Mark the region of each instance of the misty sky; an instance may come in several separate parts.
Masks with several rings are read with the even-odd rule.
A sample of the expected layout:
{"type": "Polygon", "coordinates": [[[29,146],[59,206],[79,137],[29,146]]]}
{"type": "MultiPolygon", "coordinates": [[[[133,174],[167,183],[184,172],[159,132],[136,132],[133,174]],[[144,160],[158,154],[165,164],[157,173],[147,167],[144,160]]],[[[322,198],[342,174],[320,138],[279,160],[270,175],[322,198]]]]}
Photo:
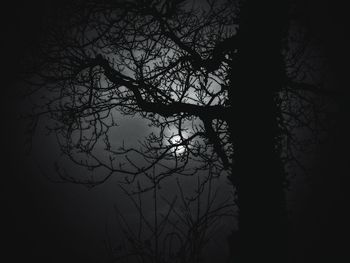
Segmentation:
{"type": "MultiPolygon", "coordinates": [[[[6,242],[9,246],[10,255],[14,259],[24,258],[34,259],[38,262],[104,262],[108,256],[105,252],[105,241],[108,234],[117,233],[119,230],[115,223],[114,205],[116,204],[133,213],[126,197],[118,191],[117,181],[113,179],[106,183],[90,190],[80,185],[53,183],[46,177],[55,178],[53,162],[61,159],[54,138],[45,136],[41,130],[34,139],[33,148],[29,155],[25,153],[25,121],[18,120],[18,113],[26,108],[21,101],[13,98],[22,87],[13,85],[16,75],[16,59],[20,60],[21,54],[18,50],[30,49],[26,45],[35,44],[41,34],[37,30],[41,12],[45,12],[44,5],[31,6],[28,2],[22,9],[13,6],[5,11],[11,15],[7,21],[13,21],[10,27],[11,31],[7,48],[9,56],[9,74],[4,85],[6,101],[2,105],[5,118],[2,122],[4,163],[1,175],[6,177],[3,191],[6,211],[2,217],[6,222],[2,224],[6,231],[6,242]]],[[[317,149],[317,155],[309,162],[315,169],[309,178],[296,177],[291,191],[289,206],[291,212],[292,230],[296,257],[304,258],[298,262],[313,262],[307,259],[308,254],[311,258],[315,254],[342,254],[341,246],[346,244],[339,242],[338,237],[345,234],[344,226],[348,223],[342,210],[349,205],[345,201],[346,191],[343,177],[349,174],[349,153],[341,154],[342,149],[349,149],[347,122],[349,116],[345,115],[346,119],[339,115],[337,140],[328,142],[317,149]]],[[[330,58],[330,67],[337,73],[334,82],[339,89],[347,88],[348,67],[344,67],[340,62],[349,60],[349,53],[343,26],[347,17],[346,8],[337,8],[323,1],[309,0],[307,9],[310,25],[325,43],[325,51],[330,58]]],[[[116,138],[128,140],[148,133],[148,127],[138,119],[121,121],[121,128],[115,133],[116,138]]],[[[80,170],[64,161],[60,163],[78,176],[84,176],[85,171],[80,170]]],[[[226,184],[226,178],[221,178],[220,185],[226,184]]],[[[45,5],[50,5],[48,1],[45,5]]]]}

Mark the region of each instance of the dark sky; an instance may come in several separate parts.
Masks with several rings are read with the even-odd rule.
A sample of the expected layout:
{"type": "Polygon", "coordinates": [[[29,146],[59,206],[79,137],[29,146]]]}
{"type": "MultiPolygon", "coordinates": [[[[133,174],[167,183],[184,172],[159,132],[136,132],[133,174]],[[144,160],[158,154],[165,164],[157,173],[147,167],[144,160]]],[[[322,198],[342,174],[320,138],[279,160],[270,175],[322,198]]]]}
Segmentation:
{"type": "Polygon", "coordinates": [[[300,213],[296,215],[294,232],[298,234],[293,242],[297,249],[296,257],[301,258],[296,262],[344,262],[350,260],[347,251],[350,242],[346,241],[349,234],[349,220],[348,211],[349,203],[348,177],[350,173],[350,156],[349,152],[350,142],[350,112],[349,67],[348,63],[350,56],[349,49],[350,43],[348,26],[350,21],[346,10],[346,4],[342,1],[322,1],[311,0],[298,2],[304,11],[303,22],[314,36],[318,37],[324,48],[324,53],[329,62],[329,73],[333,78],[332,88],[343,93],[343,99],[340,103],[341,107],[340,113],[335,117],[336,127],[331,134],[333,139],[324,144],[319,146],[314,162],[315,172],[310,176],[305,193],[300,195],[299,209],[300,213]]]}
{"type": "MultiPolygon", "coordinates": [[[[44,178],[33,159],[24,154],[23,122],[16,119],[20,106],[13,98],[18,90],[14,83],[21,56],[37,45],[41,35],[40,26],[43,15],[53,11],[53,1],[41,1],[30,1],[16,2],[2,7],[2,24],[4,29],[1,34],[3,71],[1,112],[3,116],[1,134],[2,164],[1,168],[2,184],[2,233],[6,244],[3,248],[11,258],[5,262],[20,262],[25,261],[46,262],[104,262],[105,258],[103,243],[106,223],[109,222],[114,202],[115,185],[109,184],[90,191],[83,187],[66,184],[52,184],[44,178]]],[[[337,117],[337,127],[332,134],[335,139],[319,147],[318,153],[313,164],[316,168],[306,187],[300,186],[296,194],[296,211],[292,218],[293,226],[291,242],[294,251],[295,262],[318,262],[323,259],[327,259],[331,262],[341,262],[335,258],[346,256],[347,241],[341,241],[343,237],[347,238],[349,217],[345,216],[348,208],[349,192],[345,179],[350,175],[349,111],[350,103],[344,102],[340,113],[337,117]]],[[[345,92],[349,101],[349,39],[347,25],[349,21],[344,2],[310,0],[306,1],[299,0],[299,5],[304,12],[302,22],[311,30],[312,34],[317,35],[325,47],[324,51],[330,62],[330,71],[334,76],[334,88],[345,92]]],[[[55,150],[48,139],[43,136],[37,140],[43,146],[35,158],[55,156],[55,150]]]]}
{"type": "Polygon", "coordinates": [[[37,262],[105,262],[106,256],[104,248],[104,236],[106,224],[110,221],[111,212],[114,202],[112,196],[107,203],[105,196],[113,194],[113,189],[107,185],[95,190],[88,191],[86,188],[67,184],[55,184],[48,181],[38,169],[38,163],[48,170],[52,165],[52,158],[58,154],[48,138],[38,136],[37,147],[42,150],[29,156],[25,154],[24,139],[24,122],[16,119],[18,114],[23,107],[20,102],[14,98],[21,87],[14,84],[17,77],[17,72],[22,56],[37,46],[41,36],[40,28],[43,16],[53,9],[54,1],[14,1],[1,7],[3,29],[1,38],[2,46],[4,73],[2,85],[3,89],[1,109],[3,118],[1,133],[2,159],[2,205],[1,235],[4,240],[2,248],[6,253],[1,256],[9,255],[5,262],[23,262],[23,260],[37,262]]]}

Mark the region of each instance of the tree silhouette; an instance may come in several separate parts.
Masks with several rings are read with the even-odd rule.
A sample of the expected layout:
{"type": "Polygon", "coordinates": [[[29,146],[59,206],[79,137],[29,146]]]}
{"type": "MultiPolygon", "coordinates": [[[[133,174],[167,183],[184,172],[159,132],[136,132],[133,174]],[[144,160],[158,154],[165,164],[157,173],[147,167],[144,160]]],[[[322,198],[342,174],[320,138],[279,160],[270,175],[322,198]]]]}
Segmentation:
{"type": "Polygon", "coordinates": [[[32,88],[29,92],[34,101],[32,129],[40,117],[46,118],[48,129],[56,135],[62,152],[78,165],[100,173],[98,178],[76,178],[56,167],[62,179],[89,186],[100,184],[116,175],[127,183],[136,182],[141,175],[152,180],[138,189],[140,193],[153,189],[165,178],[174,175],[193,175],[210,167],[214,177],[227,176],[236,189],[239,212],[239,231],[236,235],[237,262],[252,262],[257,255],[261,261],[285,262],[287,250],[286,230],[287,224],[286,203],[284,189],[286,181],[285,165],[300,161],[296,156],[297,148],[304,147],[306,142],[298,141],[297,134],[304,128],[314,134],[320,135],[319,118],[324,118],[316,106],[321,100],[315,98],[329,93],[312,77],[320,63],[307,64],[309,51],[305,40],[295,31],[288,33],[289,12],[287,1],[211,1],[166,1],[158,0],[150,1],[137,0],[133,1],[80,1],[62,6],[53,20],[48,22],[42,45],[33,58],[24,63],[29,67],[27,81],[32,88]],[[151,134],[137,145],[131,143],[109,140],[121,117],[143,119],[151,128],[151,134]],[[156,166],[158,174],[151,173],[156,166]],[[105,156],[100,152],[103,144],[105,156]]]}
{"type": "MultiPolygon", "coordinates": [[[[113,262],[204,262],[210,262],[210,260],[206,260],[206,251],[210,242],[217,237],[217,233],[222,227],[222,221],[224,218],[233,219],[235,215],[234,210],[235,206],[232,191],[226,192],[216,186],[215,178],[210,167],[207,175],[199,175],[195,176],[196,185],[195,193],[188,194],[180,179],[176,178],[177,191],[175,195],[170,198],[163,195],[156,185],[152,190],[152,201],[153,211],[149,211],[144,208],[145,196],[148,192],[136,191],[136,195],[121,185],[122,191],[128,196],[137,212],[138,218],[136,225],[131,223],[128,217],[124,215],[122,210],[115,206],[119,226],[123,227],[116,246],[111,237],[107,243],[107,247],[113,262]],[[161,208],[165,203],[165,209],[161,208]],[[222,198],[223,193],[227,195],[222,198]],[[150,216],[150,212],[155,213],[150,216]]],[[[153,174],[153,184],[155,184],[156,172],[154,169],[153,174]]]]}

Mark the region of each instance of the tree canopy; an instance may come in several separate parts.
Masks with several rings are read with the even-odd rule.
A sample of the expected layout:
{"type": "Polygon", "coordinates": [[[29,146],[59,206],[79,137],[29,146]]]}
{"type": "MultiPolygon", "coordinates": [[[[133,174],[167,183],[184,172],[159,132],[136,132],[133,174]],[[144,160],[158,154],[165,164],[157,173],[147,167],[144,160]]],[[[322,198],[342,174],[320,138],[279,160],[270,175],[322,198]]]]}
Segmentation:
{"type": "MultiPolygon", "coordinates": [[[[293,20],[293,9],[287,10],[286,3],[223,0],[215,1],[153,0],[97,1],[89,0],[65,4],[56,10],[54,19],[48,18],[43,39],[36,53],[24,63],[28,70],[26,80],[31,88],[28,95],[33,99],[32,119],[34,128],[40,118],[46,119],[47,129],[55,135],[62,151],[73,162],[92,171],[100,171],[97,178],[76,178],[56,167],[62,179],[90,186],[101,184],[113,176],[128,184],[138,181],[140,175],[150,179],[148,184],[138,185],[137,193],[155,189],[163,179],[175,174],[187,176],[210,170],[212,178],[227,175],[235,187],[239,184],[238,198],[246,243],[250,242],[254,231],[258,237],[253,246],[257,249],[270,230],[275,238],[273,245],[277,245],[285,219],[283,189],[280,180],[285,178],[285,165],[303,167],[300,156],[322,137],[327,128],[323,125],[333,110],[328,100],[337,96],[326,89],[326,76],[321,73],[325,64],[315,40],[293,20]],[[137,143],[111,138],[122,118],[141,120],[150,127],[150,134],[137,143]],[[257,219],[264,211],[271,216],[262,219],[257,219]]],[[[258,250],[271,252],[271,246],[267,243],[258,250]]]]}
{"type": "MultiPolygon", "coordinates": [[[[230,140],[227,121],[232,118],[230,101],[228,97],[229,90],[235,89],[228,76],[230,70],[234,71],[240,43],[239,30],[239,3],[234,1],[87,1],[63,6],[52,23],[46,29],[45,37],[35,59],[31,61],[30,82],[33,86],[32,96],[41,95],[35,102],[34,116],[48,116],[52,120],[48,126],[57,136],[62,150],[73,161],[90,169],[102,168],[107,171],[106,177],[95,182],[85,180],[86,184],[96,184],[104,181],[113,174],[125,174],[130,181],[140,174],[147,174],[154,165],[160,168],[159,180],[174,173],[190,174],[207,167],[208,163],[214,164],[216,175],[227,172],[233,161],[233,146],[230,140]],[[155,129],[139,146],[130,146],[126,143],[116,145],[108,139],[111,128],[118,125],[118,119],[123,115],[145,119],[155,129]],[[104,143],[109,156],[107,160],[100,157],[94,149],[98,142],[104,143]],[[144,161],[133,161],[138,154],[144,161]],[[189,159],[198,165],[189,166],[189,159]]],[[[277,91],[281,113],[279,124],[284,133],[283,150],[285,161],[296,160],[294,147],[301,147],[294,133],[303,129],[315,130],[313,115],[315,107],[314,93],[326,92],[318,86],[313,74],[319,72],[313,68],[320,64],[310,60],[313,51],[307,48],[302,33],[295,31],[290,34],[284,52],[286,67],[284,79],[285,86],[277,91]]]]}

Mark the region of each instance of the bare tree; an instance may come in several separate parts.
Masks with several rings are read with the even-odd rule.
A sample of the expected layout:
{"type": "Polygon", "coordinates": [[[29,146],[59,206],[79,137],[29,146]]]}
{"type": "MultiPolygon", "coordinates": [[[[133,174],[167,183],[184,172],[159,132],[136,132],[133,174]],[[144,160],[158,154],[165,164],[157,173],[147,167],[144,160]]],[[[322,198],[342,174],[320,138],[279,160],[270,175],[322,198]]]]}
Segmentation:
{"type": "MultiPolygon", "coordinates": [[[[223,193],[230,193],[222,190],[216,184],[215,180],[209,168],[208,175],[196,175],[197,186],[194,193],[188,193],[182,184],[180,179],[176,177],[177,190],[175,195],[171,197],[166,197],[162,191],[155,186],[152,191],[152,198],[149,200],[154,203],[151,211],[144,208],[144,204],[147,200],[144,195],[149,192],[141,192],[140,188],[134,192],[127,190],[124,185],[120,187],[130,199],[138,215],[138,219],[136,223],[131,223],[129,218],[116,206],[115,208],[119,225],[122,226],[122,238],[118,240],[117,245],[111,239],[106,243],[113,262],[205,262],[211,262],[206,257],[207,255],[206,250],[215,244],[218,237],[218,232],[222,231],[223,221],[226,217],[226,222],[232,222],[235,215],[235,207],[233,193],[223,196],[223,193]]],[[[152,183],[156,185],[156,171],[154,170],[152,183]]]]}
{"type": "Polygon", "coordinates": [[[318,63],[306,64],[308,51],[304,39],[302,45],[295,44],[298,35],[293,31],[288,38],[288,7],[286,1],[224,1],[157,1],[79,1],[61,8],[55,21],[50,21],[42,46],[35,59],[30,58],[26,65],[30,65],[27,80],[33,88],[30,93],[34,101],[33,116],[33,128],[40,117],[46,118],[48,129],[56,135],[62,151],[73,162],[105,176],[97,178],[74,178],[58,168],[61,178],[77,183],[93,186],[104,182],[112,176],[117,176],[126,184],[137,182],[139,175],[150,179],[151,183],[139,189],[140,194],[145,191],[155,189],[164,178],[175,175],[193,175],[211,168],[212,177],[227,175],[237,190],[237,200],[240,211],[239,220],[240,260],[251,263],[252,249],[264,260],[271,262],[283,262],[286,251],[286,207],[284,189],[286,178],[284,164],[299,161],[296,155],[296,147],[305,146],[296,135],[302,127],[320,133],[315,106],[320,100],[314,98],[327,93],[311,75],[319,70],[312,67],[318,63]],[[121,117],[144,119],[153,131],[137,146],[130,143],[111,141],[110,137],[121,117]],[[105,155],[101,155],[100,145],[104,145],[105,155]],[[151,173],[155,167],[158,174],[151,173]]]}

